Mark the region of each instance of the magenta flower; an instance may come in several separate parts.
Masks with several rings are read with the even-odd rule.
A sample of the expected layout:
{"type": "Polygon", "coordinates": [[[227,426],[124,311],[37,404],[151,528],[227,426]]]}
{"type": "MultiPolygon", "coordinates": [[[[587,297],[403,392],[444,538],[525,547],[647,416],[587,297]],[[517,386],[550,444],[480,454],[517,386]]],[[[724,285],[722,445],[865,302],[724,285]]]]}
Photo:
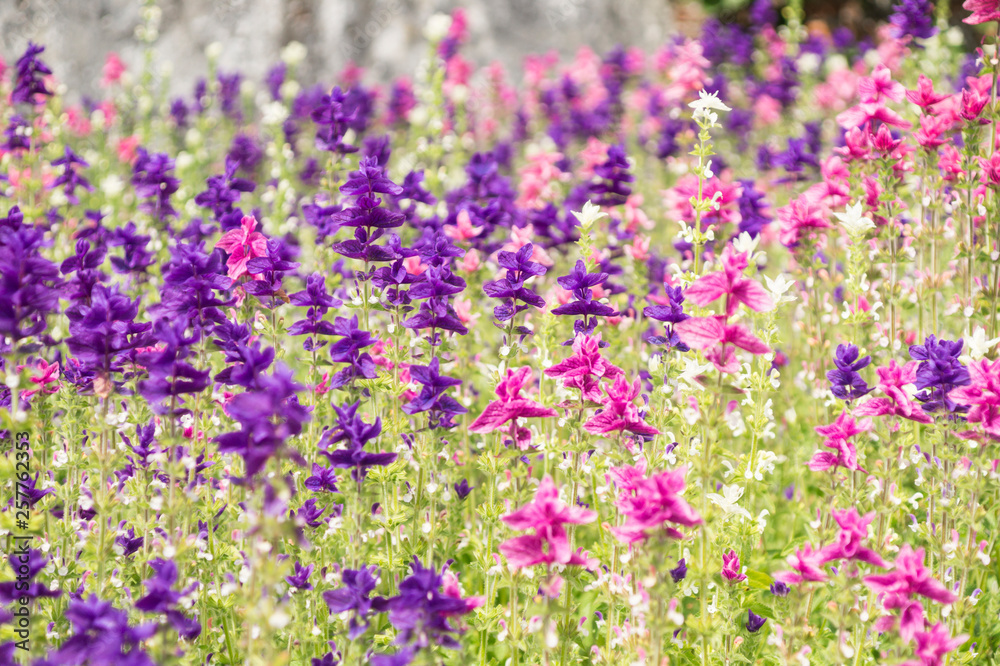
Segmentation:
{"type": "Polygon", "coordinates": [[[871,398],[854,409],[855,416],[874,416],[893,415],[898,416],[921,423],[932,423],[933,419],[925,413],[919,404],[912,399],[903,387],[916,382],[916,375],[919,364],[915,361],[908,362],[902,367],[892,358],[888,366],[875,369],[879,377],[879,388],[887,397],[871,398]]]}
{"type": "MultiPolygon", "coordinates": [[[[922,596],[944,604],[951,604],[957,597],[941,583],[930,576],[930,572],[924,565],[924,549],[920,548],[915,551],[908,545],[903,545],[894,562],[894,569],[885,574],[868,575],[863,580],[873,590],[883,596],[883,605],[886,610],[900,609],[899,622],[900,635],[906,643],[920,630],[924,627],[923,607],[919,601],[913,600],[913,596],[922,596]]],[[[883,632],[892,628],[896,622],[893,616],[878,621],[877,628],[883,632]]]]}
{"type": "Polygon", "coordinates": [[[582,549],[572,550],[563,524],[586,524],[596,519],[596,512],[565,504],[559,498],[559,492],[551,477],[546,474],[539,487],[533,501],[514,512],[500,519],[514,530],[534,530],[534,534],[515,537],[504,542],[499,548],[510,564],[518,568],[542,564],[553,564],[585,566],[590,569],[597,565],[596,560],[590,559],[582,549]]]}
{"type": "Polygon", "coordinates": [[[779,571],[774,574],[774,579],[789,585],[806,581],[821,582],[826,580],[827,576],[822,567],[824,562],[822,550],[815,550],[811,544],[807,543],[801,548],[797,549],[793,555],[789,555],[786,560],[791,567],[793,571],[779,571]]]}
{"type": "Polygon", "coordinates": [[[946,654],[953,651],[967,641],[969,636],[964,634],[951,638],[947,627],[942,623],[938,623],[929,630],[917,632],[915,635],[917,646],[914,653],[920,660],[906,662],[903,666],[940,666],[944,663],[942,657],[946,654]]]}
{"type": "Polygon", "coordinates": [[[264,235],[256,231],[257,220],[252,216],[244,216],[241,221],[241,226],[224,234],[216,244],[216,248],[224,250],[230,255],[227,261],[228,275],[234,282],[248,273],[247,263],[254,258],[267,256],[267,242],[264,235]]]}
{"type": "MultiPolygon", "coordinates": [[[[617,538],[626,543],[636,543],[646,539],[650,531],[664,527],[667,522],[690,527],[700,524],[702,520],[681,495],[685,488],[686,465],[674,471],[667,471],[646,479],[643,473],[644,463],[638,467],[627,466],[612,469],[612,475],[621,492],[615,504],[626,518],[624,525],[611,529],[617,538]]],[[[683,539],[683,533],[671,526],[665,526],[665,532],[670,538],[683,539]]]]}
{"type": "Polygon", "coordinates": [[[743,271],[748,265],[747,253],[738,253],[733,250],[731,245],[726,245],[721,257],[723,270],[711,273],[698,278],[684,292],[685,298],[700,306],[704,306],[724,296],[726,297],[726,317],[733,316],[741,302],[753,311],[767,311],[774,307],[773,299],[759,283],[743,276],[743,271]]]}
{"type": "Polygon", "coordinates": [[[995,439],[1000,439],[1000,360],[992,361],[983,359],[971,363],[968,367],[971,384],[950,390],[948,397],[956,402],[970,406],[966,419],[969,423],[980,423],[986,434],[995,439]]]}
{"type": "Polygon", "coordinates": [[[885,567],[886,563],[877,553],[861,545],[868,535],[867,527],[875,517],[874,511],[861,517],[855,508],[840,511],[833,510],[832,515],[841,529],[836,542],[821,549],[822,559],[826,562],[845,559],[859,560],[880,567],[885,567]]]}
{"type": "Polygon", "coordinates": [[[735,582],[746,580],[747,576],[741,572],[740,560],[738,555],[733,549],[723,554],[723,565],[721,573],[724,578],[730,581],[735,582]]]}
{"type": "Polygon", "coordinates": [[[707,359],[721,372],[730,374],[739,370],[739,362],[735,355],[734,348],[738,347],[754,354],[764,354],[770,349],[741,324],[726,324],[723,317],[707,317],[701,318],[693,317],[676,324],[674,329],[684,343],[691,347],[704,350],[707,359]]]}
{"type": "Polygon", "coordinates": [[[872,425],[871,419],[856,420],[844,411],[832,425],[815,427],[815,431],[825,437],[824,446],[834,449],[835,452],[821,451],[815,452],[809,463],[809,468],[814,471],[823,471],[833,467],[843,467],[849,470],[856,470],[865,471],[858,464],[856,447],[849,441],[851,437],[871,429],[872,425]]]}
{"type": "Polygon", "coordinates": [[[589,419],[584,425],[584,429],[591,434],[604,434],[612,432],[622,432],[626,430],[641,435],[655,435],[660,433],[657,429],[645,423],[639,413],[634,401],[640,392],[640,381],[637,377],[630,386],[623,373],[615,376],[614,382],[610,387],[604,386],[608,397],[602,402],[603,410],[589,419]]]}
{"type": "Polygon", "coordinates": [[[545,370],[547,376],[562,379],[564,387],[581,390],[581,399],[600,403],[603,397],[600,387],[600,379],[612,380],[623,375],[623,371],[603,358],[600,353],[601,334],[591,336],[581,333],[576,336],[572,346],[573,356],[566,359],[545,370]]]}
{"type": "Polygon", "coordinates": [[[484,434],[498,429],[509,422],[514,421],[512,428],[516,427],[517,418],[546,417],[553,417],[558,414],[555,410],[530,399],[520,397],[521,390],[532,378],[532,369],[527,366],[515,370],[508,369],[505,377],[496,387],[495,392],[499,399],[491,402],[469,427],[470,432],[484,434]]]}
{"type": "Polygon", "coordinates": [[[963,19],[964,23],[975,25],[996,21],[1000,21],[1000,2],[997,0],[964,0],[962,7],[965,10],[971,12],[970,16],[963,19]]]}

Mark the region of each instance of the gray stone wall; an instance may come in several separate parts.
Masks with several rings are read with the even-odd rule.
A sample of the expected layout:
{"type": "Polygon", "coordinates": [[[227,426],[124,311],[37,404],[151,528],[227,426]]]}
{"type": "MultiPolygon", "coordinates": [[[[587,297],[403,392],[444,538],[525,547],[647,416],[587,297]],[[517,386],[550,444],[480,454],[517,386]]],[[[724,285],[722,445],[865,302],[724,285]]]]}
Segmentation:
{"type": "MultiPolygon", "coordinates": [[[[172,62],[171,91],[189,93],[195,80],[206,72],[205,46],[217,41],[224,45],[219,64],[222,71],[240,71],[250,80],[261,81],[285,44],[295,40],[307,46],[309,54],[302,73],[306,82],[328,82],[351,59],[367,69],[374,80],[412,71],[426,48],[422,33],[429,16],[461,6],[467,10],[471,39],[464,53],[479,65],[500,59],[510,73],[518,68],[524,55],[555,49],[567,57],[583,44],[602,52],[619,43],[654,48],[670,35],[674,14],[667,0],[394,0],[160,0],[161,18],[155,49],[158,62],[172,62]]],[[[142,21],[142,0],[0,0],[0,54],[11,65],[30,39],[46,46],[45,59],[73,96],[96,93],[106,52],[117,51],[134,72],[140,65],[145,46],[136,36],[142,21]]]]}

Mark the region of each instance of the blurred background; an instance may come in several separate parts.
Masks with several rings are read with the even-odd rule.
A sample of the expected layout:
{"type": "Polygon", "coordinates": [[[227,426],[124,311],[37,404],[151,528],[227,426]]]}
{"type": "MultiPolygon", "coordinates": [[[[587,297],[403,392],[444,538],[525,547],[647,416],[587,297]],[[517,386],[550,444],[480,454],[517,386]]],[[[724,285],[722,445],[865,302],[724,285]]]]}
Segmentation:
{"type": "MultiPolygon", "coordinates": [[[[499,60],[510,73],[519,69],[524,55],[555,50],[566,58],[585,45],[602,54],[618,44],[654,49],[674,34],[699,35],[707,19],[728,23],[750,21],[744,0],[464,0],[158,0],[159,26],[154,46],[157,63],[168,64],[170,93],[187,93],[207,70],[206,48],[215,41],[224,45],[219,58],[220,71],[241,73],[245,80],[261,82],[284,46],[294,41],[305,45],[309,51],[301,73],[303,83],[330,82],[350,61],[365,69],[371,82],[384,81],[396,74],[411,74],[427,48],[422,34],[431,16],[461,7],[466,9],[470,39],[462,54],[478,66],[499,60]]],[[[106,53],[116,51],[133,72],[139,71],[145,49],[142,32],[144,0],[0,0],[0,55],[11,64],[31,40],[46,46],[45,58],[59,80],[67,84],[70,98],[97,93],[106,53]]],[[[871,34],[878,21],[884,21],[893,11],[893,5],[911,0],[802,0],[811,31],[826,32],[847,29],[862,39],[871,34]]],[[[957,10],[962,0],[952,3],[957,10]]]]}

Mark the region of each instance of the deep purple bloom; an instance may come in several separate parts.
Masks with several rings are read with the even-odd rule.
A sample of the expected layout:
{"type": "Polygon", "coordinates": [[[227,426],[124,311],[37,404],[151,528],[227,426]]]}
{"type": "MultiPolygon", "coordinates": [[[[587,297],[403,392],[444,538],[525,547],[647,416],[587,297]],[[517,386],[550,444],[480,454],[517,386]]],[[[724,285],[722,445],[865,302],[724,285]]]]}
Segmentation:
{"type": "Polygon", "coordinates": [[[435,356],[427,366],[411,365],[409,369],[411,378],[415,382],[421,385],[421,392],[411,401],[403,406],[403,411],[411,415],[430,411],[430,429],[455,427],[452,419],[455,415],[466,413],[467,409],[450,396],[444,394],[447,389],[462,384],[461,380],[443,375],[439,373],[440,359],[435,356]]]}
{"type": "Polygon", "coordinates": [[[781,597],[786,597],[790,590],[789,586],[785,583],[781,581],[776,581],[769,586],[769,590],[774,596],[781,597]]]}
{"type": "Polygon", "coordinates": [[[86,168],[90,165],[78,155],[67,145],[64,149],[64,156],[52,161],[52,166],[63,166],[62,172],[48,187],[53,189],[61,186],[68,201],[73,204],[80,204],[75,192],[77,187],[82,188],[87,191],[93,191],[94,189],[87,179],[80,175],[79,169],[86,168]]]}
{"type": "Polygon", "coordinates": [[[322,596],[332,614],[336,614],[353,611],[349,624],[349,639],[353,641],[366,631],[369,625],[367,616],[374,606],[376,611],[382,612],[385,600],[379,596],[371,600],[370,595],[377,585],[376,566],[363,566],[357,570],[344,570],[342,574],[342,581],[343,587],[323,592],[322,596]]]}
{"type": "Polygon", "coordinates": [[[632,191],[628,183],[634,182],[634,176],[629,173],[630,166],[623,145],[617,144],[608,148],[606,161],[594,168],[595,175],[603,179],[589,188],[594,196],[594,203],[603,206],[615,206],[625,203],[632,191]]]}
{"type": "Polygon", "coordinates": [[[678,562],[678,566],[668,571],[674,583],[678,583],[686,578],[687,572],[686,560],[682,557],[678,562]]]}
{"type": "Polygon", "coordinates": [[[412,573],[400,583],[399,594],[386,602],[390,622],[398,632],[397,643],[415,646],[422,649],[434,644],[452,648],[460,647],[454,636],[457,631],[449,622],[450,617],[467,613],[474,607],[469,601],[442,593],[443,573],[439,574],[434,568],[425,568],[415,556],[411,565],[412,573]]]}
{"type": "Polygon", "coordinates": [[[240,162],[227,156],[224,175],[210,176],[207,180],[208,189],[195,196],[195,204],[211,209],[216,220],[221,222],[226,215],[235,218],[236,224],[231,226],[237,226],[243,215],[241,211],[238,216],[234,207],[239,200],[242,193],[253,192],[256,186],[253,181],[237,177],[236,172],[240,166],[240,162]]]}
{"type": "Polygon", "coordinates": [[[43,230],[23,225],[19,207],[15,206],[10,210],[7,218],[0,218],[0,335],[16,342],[24,338],[40,334],[46,327],[46,316],[59,310],[59,289],[62,284],[58,270],[53,263],[41,255],[40,250],[44,243],[43,230]]]}
{"type": "Polygon", "coordinates": [[[591,273],[587,272],[586,266],[582,260],[577,260],[569,274],[557,279],[558,284],[572,293],[574,300],[551,311],[555,315],[583,316],[585,327],[588,316],[599,316],[604,317],[615,316],[619,314],[614,308],[594,300],[592,288],[604,284],[609,277],[608,273],[601,272],[591,273]]]}
{"type": "Polygon", "coordinates": [[[506,268],[506,277],[496,281],[486,282],[483,286],[484,291],[489,297],[502,299],[503,304],[494,308],[494,314],[498,321],[505,322],[529,307],[542,308],[546,302],[529,287],[525,286],[526,281],[534,277],[544,275],[547,270],[544,266],[531,260],[534,250],[532,243],[528,243],[515,252],[501,251],[498,255],[498,262],[501,268],[506,268]]]}
{"type": "Polygon", "coordinates": [[[29,149],[31,144],[31,126],[25,118],[19,114],[16,114],[11,117],[10,122],[4,132],[5,141],[0,146],[5,150],[11,152],[29,149]]]}
{"type": "Polygon", "coordinates": [[[141,395],[150,402],[154,413],[174,415],[181,413],[180,405],[184,402],[181,396],[199,393],[209,386],[210,369],[198,370],[186,360],[193,356],[192,345],[198,340],[198,336],[187,336],[185,322],[161,318],[155,323],[152,336],[159,344],[155,351],[147,351],[137,355],[136,363],[147,369],[148,377],[138,382],[137,388],[141,395]]]}
{"type": "Polygon", "coordinates": [[[341,338],[329,346],[331,359],[335,363],[344,363],[348,366],[334,374],[330,379],[330,387],[336,389],[344,386],[358,378],[373,379],[377,377],[375,364],[370,354],[361,350],[375,344],[377,337],[366,331],[362,330],[358,327],[358,318],[356,314],[350,319],[339,317],[335,318],[333,334],[341,338]]]}
{"type": "Polygon", "coordinates": [[[45,568],[49,561],[41,551],[33,549],[21,550],[23,541],[17,545],[13,545],[7,559],[12,569],[12,580],[0,582],[0,603],[10,604],[22,596],[31,599],[60,597],[61,590],[52,590],[45,584],[36,580],[37,575],[45,568]]]}
{"type": "Polygon", "coordinates": [[[894,39],[901,39],[908,36],[918,39],[928,39],[937,33],[934,15],[934,3],[929,0],[901,0],[900,4],[893,6],[894,13],[890,15],[889,21],[892,26],[890,33],[894,39]]]}
{"type": "Polygon", "coordinates": [[[373,466],[383,466],[391,464],[398,456],[394,453],[372,453],[364,449],[368,442],[376,439],[381,433],[381,419],[377,417],[373,423],[366,423],[357,413],[360,401],[343,407],[333,406],[338,419],[336,426],[325,431],[320,440],[321,454],[325,456],[335,468],[352,469],[352,477],[360,484],[366,475],[369,468],[373,466]],[[328,446],[344,442],[345,448],[329,451],[328,446]]]}
{"type": "Polygon", "coordinates": [[[195,582],[181,593],[172,589],[178,578],[178,572],[176,564],[172,560],[156,559],[148,563],[156,574],[153,578],[143,581],[148,594],[136,601],[135,606],[140,611],[151,613],[164,613],[171,624],[177,631],[180,637],[190,641],[200,635],[202,627],[197,619],[187,617],[179,610],[177,605],[181,598],[198,587],[199,583],[195,582]]]}
{"type": "Polygon", "coordinates": [[[312,120],[319,126],[316,135],[315,145],[320,150],[335,152],[343,155],[358,151],[356,147],[342,141],[352,119],[350,114],[345,107],[346,96],[339,86],[333,88],[329,95],[323,95],[311,113],[312,120]]]}
{"type": "Polygon", "coordinates": [[[305,488],[313,492],[339,492],[336,485],[336,476],[333,469],[324,467],[313,462],[312,471],[312,475],[305,480],[303,484],[305,488]]]}
{"type": "Polygon", "coordinates": [[[963,340],[951,341],[939,340],[933,335],[929,335],[923,345],[911,345],[909,351],[912,359],[920,361],[917,369],[915,387],[922,391],[914,397],[923,403],[922,407],[925,412],[937,411],[943,408],[950,413],[967,411],[967,408],[950,399],[948,395],[952,389],[970,384],[970,375],[968,370],[958,359],[963,347],[963,340]]]}
{"type": "Polygon", "coordinates": [[[858,399],[871,392],[874,387],[869,387],[858,371],[871,364],[871,356],[866,356],[859,359],[859,351],[857,346],[849,344],[837,346],[834,362],[836,369],[827,372],[827,379],[832,383],[831,390],[836,398],[850,402],[858,399]]]}
{"type": "Polygon", "coordinates": [[[56,650],[48,654],[47,659],[51,664],[119,664],[131,666],[155,666],[151,658],[143,651],[142,644],[156,633],[156,623],[151,623],[134,626],[130,625],[127,612],[114,608],[110,602],[101,601],[95,594],[86,599],[81,598],[70,602],[64,616],[71,624],[73,634],[56,650]]]}
{"type": "Polygon", "coordinates": [[[44,97],[51,96],[52,92],[45,86],[44,77],[52,74],[52,70],[43,62],[38,57],[46,48],[29,41],[26,51],[18,60],[16,64],[15,83],[11,96],[11,101],[15,103],[44,103],[44,97]]]}
{"type": "Polygon", "coordinates": [[[755,633],[761,629],[766,622],[766,618],[756,615],[751,609],[748,613],[748,620],[745,626],[750,633],[755,633]]]}
{"type": "Polygon", "coordinates": [[[471,493],[474,488],[469,486],[467,479],[462,479],[461,481],[454,484],[454,489],[459,500],[463,500],[471,493]]]}
{"type": "Polygon", "coordinates": [[[138,234],[136,224],[130,220],[125,226],[116,228],[112,233],[110,245],[123,248],[123,257],[111,257],[111,262],[115,272],[123,274],[145,274],[150,266],[154,263],[154,259],[150,252],[146,249],[150,240],[150,236],[138,234]]]}
{"type": "Polygon", "coordinates": [[[179,189],[180,181],[173,175],[174,161],[164,153],[149,154],[145,148],[140,147],[137,152],[137,156],[133,169],[132,183],[139,198],[143,200],[139,207],[144,212],[151,214],[155,220],[162,221],[168,216],[177,217],[177,211],[170,205],[169,197],[179,189]]]}

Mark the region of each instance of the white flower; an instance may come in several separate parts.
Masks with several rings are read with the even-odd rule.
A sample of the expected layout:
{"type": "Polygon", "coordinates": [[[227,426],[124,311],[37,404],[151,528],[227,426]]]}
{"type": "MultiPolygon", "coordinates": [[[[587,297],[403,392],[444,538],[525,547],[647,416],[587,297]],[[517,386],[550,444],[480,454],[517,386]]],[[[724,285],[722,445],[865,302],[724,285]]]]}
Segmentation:
{"type": "Polygon", "coordinates": [[[424,30],[424,37],[429,41],[433,43],[437,43],[447,35],[452,23],[452,19],[449,15],[441,13],[435,13],[428,21],[424,30]]]}
{"type": "Polygon", "coordinates": [[[774,280],[767,276],[764,277],[767,287],[770,292],[776,306],[786,302],[795,302],[795,296],[791,295],[785,296],[786,292],[795,284],[794,280],[791,280],[783,273],[777,276],[774,280]]]}
{"type": "Polygon", "coordinates": [[[712,110],[729,111],[732,109],[719,100],[716,93],[707,93],[704,89],[699,91],[699,99],[693,102],[689,103],[689,107],[695,110],[696,114],[700,111],[712,110]]]}
{"type": "Polygon", "coordinates": [[[722,495],[715,493],[711,493],[707,495],[708,499],[713,503],[717,505],[727,514],[736,514],[741,516],[747,520],[751,519],[749,512],[736,504],[744,493],[744,489],[735,485],[723,485],[722,490],[722,495]]]}
{"type": "Polygon", "coordinates": [[[577,218],[584,230],[589,230],[595,221],[607,216],[607,213],[601,212],[600,207],[595,205],[589,199],[584,205],[582,211],[579,212],[573,211],[573,215],[577,218]]]}
{"type": "Polygon", "coordinates": [[[847,206],[846,213],[834,213],[834,215],[841,223],[847,231],[850,236],[859,238],[864,234],[875,227],[874,222],[869,218],[863,216],[863,206],[860,201],[853,206],[847,206]]]}
{"type": "Polygon", "coordinates": [[[732,241],[732,246],[738,253],[745,254],[752,256],[759,242],[760,237],[751,237],[750,233],[743,231],[737,238],[732,241]]]}
{"type": "Polygon", "coordinates": [[[307,55],[307,47],[297,41],[292,41],[283,48],[280,53],[281,60],[293,67],[298,65],[304,61],[307,55]]]}
{"type": "Polygon", "coordinates": [[[990,349],[994,347],[1000,341],[1000,337],[991,339],[987,339],[985,329],[981,326],[977,326],[975,330],[965,336],[968,352],[959,358],[966,364],[973,360],[978,360],[984,358],[990,349]]]}
{"type": "Polygon", "coordinates": [[[697,381],[696,377],[701,374],[709,370],[713,367],[711,364],[700,364],[697,360],[692,357],[685,357],[685,366],[679,378],[684,381],[692,387],[701,390],[704,388],[697,381]]]}

